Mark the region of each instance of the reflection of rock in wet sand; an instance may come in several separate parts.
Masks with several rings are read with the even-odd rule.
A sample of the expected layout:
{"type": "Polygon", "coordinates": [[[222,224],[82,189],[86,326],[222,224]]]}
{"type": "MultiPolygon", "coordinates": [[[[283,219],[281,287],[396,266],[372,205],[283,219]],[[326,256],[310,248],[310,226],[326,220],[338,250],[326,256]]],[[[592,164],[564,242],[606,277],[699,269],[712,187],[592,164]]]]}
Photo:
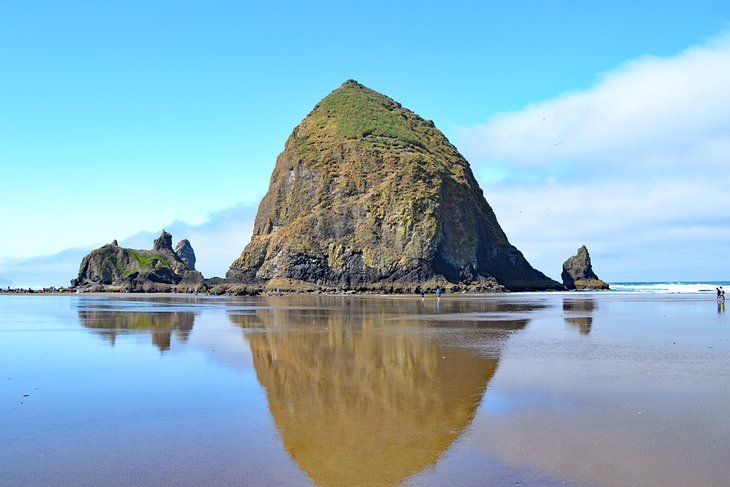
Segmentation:
{"type": "Polygon", "coordinates": [[[564,319],[566,323],[578,327],[581,334],[586,335],[590,333],[593,321],[592,313],[596,308],[596,302],[592,299],[578,299],[564,298],[563,303],[564,319]]]}
{"type": "MultiPolygon", "coordinates": [[[[305,472],[320,486],[359,485],[377,486],[398,485],[406,478],[435,463],[472,420],[488,382],[496,370],[499,355],[486,356],[473,349],[444,346],[439,335],[456,333],[471,325],[465,322],[419,321],[401,317],[423,310],[419,300],[369,300],[328,298],[301,300],[296,297],[267,299],[266,307],[254,315],[230,315],[233,322],[251,330],[246,336],[250,344],[259,381],[266,389],[270,409],[287,450],[305,472]]],[[[526,319],[503,327],[495,333],[495,339],[504,340],[505,329],[525,327],[526,319]]],[[[480,327],[479,333],[489,337],[489,332],[480,327]]]]}
{"type": "Polygon", "coordinates": [[[173,331],[177,339],[186,342],[194,324],[195,314],[191,312],[149,312],[121,311],[113,309],[95,310],[78,309],[79,317],[82,324],[88,328],[95,329],[113,344],[119,334],[137,331],[151,333],[152,343],[162,351],[170,350],[173,331]]]}

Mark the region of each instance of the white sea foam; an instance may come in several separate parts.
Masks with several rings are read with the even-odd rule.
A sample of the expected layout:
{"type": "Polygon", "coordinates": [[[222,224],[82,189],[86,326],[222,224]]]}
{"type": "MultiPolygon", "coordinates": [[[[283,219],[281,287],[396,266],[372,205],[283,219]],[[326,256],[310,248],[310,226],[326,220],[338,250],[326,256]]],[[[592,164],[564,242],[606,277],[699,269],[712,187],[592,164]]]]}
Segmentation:
{"type": "Polygon", "coordinates": [[[612,291],[625,292],[650,293],[670,293],[675,294],[698,293],[715,293],[718,285],[730,290],[730,282],[723,281],[723,282],[706,281],[704,282],[622,282],[610,283],[610,287],[612,291]]]}

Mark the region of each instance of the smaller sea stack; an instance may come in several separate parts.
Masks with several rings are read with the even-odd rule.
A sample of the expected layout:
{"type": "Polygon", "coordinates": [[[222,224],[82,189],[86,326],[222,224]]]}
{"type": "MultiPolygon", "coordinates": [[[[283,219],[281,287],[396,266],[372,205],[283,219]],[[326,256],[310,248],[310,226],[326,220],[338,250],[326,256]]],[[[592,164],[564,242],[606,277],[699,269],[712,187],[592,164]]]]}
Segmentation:
{"type": "Polygon", "coordinates": [[[609,289],[609,285],[598,277],[593,271],[590,256],[587,247],[584,245],[578,249],[577,254],[571,257],[564,262],[561,277],[565,286],[569,289],[586,290],[601,290],[609,289]]]}
{"type": "Polygon", "coordinates": [[[202,274],[194,270],[195,258],[192,247],[187,240],[181,241],[178,246],[184,258],[172,248],[172,235],[163,230],[160,236],[155,240],[152,250],[138,250],[120,247],[116,240],[90,252],[81,262],[78,278],[71,280],[71,285],[83,291],[123,291],[134,292],[157,291],[170,291],[172,286],[179,285],[194,287],[203,282],[202,274]]]}
{"type": "Polygon", "coordinates": [[[187,239],[182,239],[184,240],[179,241],[175,248],[175,252],[182,261],[187,265],[188,269],[192,271],[196,270],[195,267],[196,259],[194,251],[192,246],[187,239]]]}

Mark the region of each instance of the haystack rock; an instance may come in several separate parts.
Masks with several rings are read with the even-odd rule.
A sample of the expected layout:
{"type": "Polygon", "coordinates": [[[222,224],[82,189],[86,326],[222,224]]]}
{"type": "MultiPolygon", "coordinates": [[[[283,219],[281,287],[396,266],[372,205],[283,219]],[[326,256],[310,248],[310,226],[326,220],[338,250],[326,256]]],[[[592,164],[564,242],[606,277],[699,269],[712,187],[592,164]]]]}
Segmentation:
{"type": "Polygon", "coordinates": [[[155,241],[151,250],[139,250],[120,247],[116,240],[90,252],[82,260],[77,278],[71,281],[72,286],[87,290],[114,290],[145,291],[161,289],[167,290],[171,286],[183,283],[190,285],[203,282],[203,276],[189,267],[178,255],[172,247],[172,236],[164,230],[155,241]]]}
{"type": "Polygon", "coordinates": [[[593,272],[590,256],[587,248],[584,244],[578,250],[576,255],[571,257],[564,262],[561,277],[565,286],[569,289],[589,290],[594,289],[609,289],[609,285],[605,282],[599,279],[597,275],[593,272]]]}
{"type": "Polygon", "coordinates": [[[479,291],[560,289],[564,287],[531,267],[520,251],[510,244],[482,192],[467,162],[434,125],[389,98],[350,79],[321,101],[292,133],[277,160],[268,191],[259,206],[252,239],[227,273],[228,280],[283,290],[376,290],[402,292],[438,285],[479,291]]]}

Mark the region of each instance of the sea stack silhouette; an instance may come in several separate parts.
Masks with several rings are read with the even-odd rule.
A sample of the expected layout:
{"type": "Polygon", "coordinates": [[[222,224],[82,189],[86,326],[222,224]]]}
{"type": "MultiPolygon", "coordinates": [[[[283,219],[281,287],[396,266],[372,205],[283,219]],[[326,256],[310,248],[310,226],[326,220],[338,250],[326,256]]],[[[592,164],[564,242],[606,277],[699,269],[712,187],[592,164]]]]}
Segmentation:
{"type": "Polygon", "coordinates": [[[447,289],[477,291],[514,291],[563,289],[562,285],[532,268],[519,250],[509,243],[466,160],[430,120],[426,120],[391,99],[350,79],[318,103],[290,135],[272,173],[269,189],[260,204],[251,241],[232,264],[226,276],[229,281],[285,291],[365,291],[408,292],[440,286],[447,289]]]}

